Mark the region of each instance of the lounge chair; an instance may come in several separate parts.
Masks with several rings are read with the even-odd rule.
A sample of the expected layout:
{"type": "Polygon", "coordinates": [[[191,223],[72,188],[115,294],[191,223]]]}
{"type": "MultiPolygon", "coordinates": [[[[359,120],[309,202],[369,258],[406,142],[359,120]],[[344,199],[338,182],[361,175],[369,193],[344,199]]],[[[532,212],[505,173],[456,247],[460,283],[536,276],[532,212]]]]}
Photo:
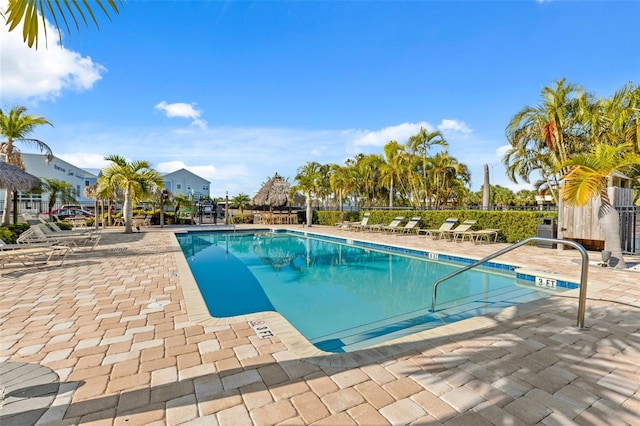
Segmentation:
{"type": "Polygon", "coordinates": [[[442,232],[452,230],[458,220],[457,218],[449,218],[437,229],[419,229],[417,232],[418,235],[424,234],[426,236],[431,236],[435,239],[439,238],[442,232]]]}
{"type": "MultiPolygon", "coordinates": [[[[54,233],[58,232],[63,233],[59,235],[81,235],[86,234],[90,232],[100,232],[90,228],[67,230],[63,230],[53,221],[47,221],[43,216],[38,216],[37,220],[45,226],[41,227],[45,230],[45,233],[50,233],[45,229],[49,228],[54,233]]],[[[33,218],[27,214],[23,214],[23,216],[29,225],[35,225],[39,223],[33,218]]]]}
{"type": "Polygon", "coordinates": [[[64,231],[58,232],[52,231],[39,223],[31,225],[30,223],[30,228],[24,232],[18,237],[17,242],[20,244],[43,243],[49,243],[59,245],[66,245],[71,247],[86,246],[91,244],[91,249],[95,248],[101,238],[101,234],[99,231],[93,232],[88,232],[80,234],[65,234],[64,231]]]}
{"type": "MultiPolygon", "coordinates": [[[[344,220],[335,224],[338,229],[343,229],[348,230],[351,226],[356,225],[358,225],[362,223],[362,221],[348,221],[344,220]]],[[[367,217],[367,220],[370,213],[365,213],[365,217],[367,217]]]]}
{"type": "Polygon", "coordinates": [[[404,218],[403,216],[398,216],[392,220],[388,225],[380,224],[371,225],[364,228],[366,231],[377,232],[391,232],[400,225],[404,218]]]}
{"type": "Polygon", "coordinates": [[[33,244],[8,244],[0,239],[0,265],[4,267],[5,264],[18,261],[26,266],[35,265],[40,259],[45,264],[49,263],[53,256],[61,257],[58,266],[63,263],[69,251],[69,247],[49,244],[43,244],[39,243],[33,244]]]}
{"type": "Polygon", "coordinates": [[[416,226],[419,223],[421,219],[420,217],[413,217],[402,227],[398,227],[394,228],[389,232],[393,232],[395,234],[408,234],[413,232],[417,232],[420,228],[416,226]]]}
{"type": "Polygon", "coordinates": [[[361,231],[365,229],[368,225],[368,221],[370,216],[370,213],[365,213],[361,222],[357,223],[352,223],[346,228],[345,229],[356,231],[361,231]]]}
{"type": "MultiPolygon", "coordinates": [[[[481,243],[483,240],[488,243],[493,243],[497,242],[498,232],[499,234],[500,229],[481,229],[483,230],[469,231],[463,234],[469,234],[469,240],[475,244],[481,243]]],[[[464,237],[460,240],[463,241],[464,237]]]]}
{"type": "Polygon", "coordinates": [[[466,220],[455,228],[447,231],[443,231],[440,233],[439,240],[444,238],[448,239],[455,240],[459,237],[466,234],[475,225],[476,221],[474,220],[466,220]]]}

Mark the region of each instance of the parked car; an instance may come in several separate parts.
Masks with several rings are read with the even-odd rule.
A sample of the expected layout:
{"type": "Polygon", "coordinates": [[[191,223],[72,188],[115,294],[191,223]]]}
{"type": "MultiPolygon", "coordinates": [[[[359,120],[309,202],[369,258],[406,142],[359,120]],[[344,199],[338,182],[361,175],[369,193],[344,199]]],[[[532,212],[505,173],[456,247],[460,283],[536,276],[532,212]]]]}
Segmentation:
{"type": "Polygon", "coordinates": [[[67,208],[63,209],[56,209],[46,213],[51,217],[55,216],[57,219],[62,221],[68,218],[77,216],[94,217],[93,213],[86,210],[79,209],[75,208],[67,208]]]}
{"type": "Polygon", "coordinates": [[[87,211],[93,213],[94,211],[94,206],[83,205],[77,204],[65,204],[60,207],[61,210],[68,209],[75,209],[87,211]]]}

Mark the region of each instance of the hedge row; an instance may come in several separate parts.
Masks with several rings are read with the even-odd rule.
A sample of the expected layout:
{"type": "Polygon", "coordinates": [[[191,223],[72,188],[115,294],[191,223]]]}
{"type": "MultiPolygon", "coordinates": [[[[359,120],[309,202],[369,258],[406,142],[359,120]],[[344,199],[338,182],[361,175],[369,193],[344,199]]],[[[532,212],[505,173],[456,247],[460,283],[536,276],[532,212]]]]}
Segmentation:
{"type": "MultiPolygon", "coordinates": [[[[421,217],[419,227],[423,229],[438,229],[447,218],[457,218],[459,223],[468,220],[475,220],[477,224],[471,229],[499,229],[498,241],[512,243],[537,235],[537,226],[541,218],[557,218],[557,212],[506,211],[453,210],[404,211],[400,210],[388,211],[380,211],[372,210],[367,224],[389,224],[395,217],[400,216],[405,217],[402,226],[412,217],[421,217]]],[[[317,211],[317,223],[321,225],[334,226],[342,221],[361,221],[365,212],[317,211]]]]}

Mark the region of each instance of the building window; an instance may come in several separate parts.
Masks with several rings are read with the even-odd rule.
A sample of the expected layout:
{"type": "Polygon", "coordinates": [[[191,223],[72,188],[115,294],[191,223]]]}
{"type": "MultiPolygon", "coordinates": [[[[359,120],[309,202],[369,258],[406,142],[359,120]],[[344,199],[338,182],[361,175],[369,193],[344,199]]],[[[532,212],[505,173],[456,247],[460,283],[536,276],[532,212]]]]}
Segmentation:
{"type": "Polygon", "coordinates": [[[177,185],[176,183],[176,188],[177,190],[181,190],[182,189],[182,185],[178,183],[177,185]]]}
{"type": "Polygon", "coordinates": [[[203,185],[202,189],[203,191],[207,191],[209,190],[209,186],[207,185],[203,185]]]}
{"type": "Polygon", "coordinates": [[[187,191],[191,191],[191,189],[192,189],[190,184],[188,185],[187,186],[187,191]]]}

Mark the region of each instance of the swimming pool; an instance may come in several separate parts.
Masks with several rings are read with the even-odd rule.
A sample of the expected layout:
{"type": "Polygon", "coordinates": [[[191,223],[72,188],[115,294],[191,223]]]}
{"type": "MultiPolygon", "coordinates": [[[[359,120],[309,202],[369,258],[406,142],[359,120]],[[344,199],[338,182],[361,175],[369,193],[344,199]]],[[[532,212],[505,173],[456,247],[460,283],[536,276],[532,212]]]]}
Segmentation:
{"type": "Polygon", "coordinates": [[[229,317],[267,311],[278,311],[318,349],[330,352],[349,352],[391,339],[548,296],[549,290],[536,287],[529,276],[517,277],[512,266],[492,263],[483,268],[465,272],[439,288],[437,313],[429,313],[433,282],[472,260],[414,250],[295,232],[266,232],[190,232],[176,236],[211,315],[215,317],[229,317]]]}

